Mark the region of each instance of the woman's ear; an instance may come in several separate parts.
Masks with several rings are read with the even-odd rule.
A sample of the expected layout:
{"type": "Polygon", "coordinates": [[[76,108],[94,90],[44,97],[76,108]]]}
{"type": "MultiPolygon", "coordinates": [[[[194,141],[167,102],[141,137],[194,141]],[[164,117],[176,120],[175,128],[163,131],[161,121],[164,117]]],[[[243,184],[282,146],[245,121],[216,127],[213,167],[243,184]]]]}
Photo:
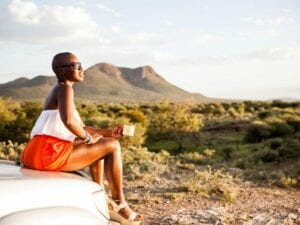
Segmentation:
{"type": "Polygon", "coordinates": [[[56,73],[56,75],[58,79],[59,80],[63,79],[65,74],[65,71],[62,69],[58,69],[56,73]]]}
{"type": "Polygon", "coordinates": [[[57,70],[59,74],[64,75],[65,71],[63,68],[60,68],[57,70]]]}

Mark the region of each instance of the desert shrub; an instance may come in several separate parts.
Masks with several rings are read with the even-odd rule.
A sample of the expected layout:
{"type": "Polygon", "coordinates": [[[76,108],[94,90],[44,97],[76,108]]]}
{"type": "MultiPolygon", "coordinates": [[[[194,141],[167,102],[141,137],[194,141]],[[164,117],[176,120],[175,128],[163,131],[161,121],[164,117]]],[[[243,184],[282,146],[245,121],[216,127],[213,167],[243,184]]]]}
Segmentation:
{"type": "Polygon", "coordinates": [[[197,152],[185,152],[187,153],[182,153],[178,155],[179,160],[183,163],[187,163],[200,164],[205,158],[205,156],[204,155],[197,152]]]}
{"type": "Polygon", "coordinates": [[[286,188],[297,187],[299,184],[296,178],[294,178],[286,176],[282,176],[277,184],[280,186],[282,186],[286,188]]]}
{"type": "Polygon", "coordinates": [[[300,132],[300,117],[298,116],[293,116],[295,117],[291,117],[287,119],[287,123],[293,128],[295,132],[300,132]]]}
{"type": "Polygon", "coordinates": [[[158,175],[162,173],[168,169],[169,155],[166,151],[162,151],[158,153],[148,152],[147,148],[139,147],[135,147],[131,146],[131,147],[123,149],[122,154],[123,161],[124,165],[124,175],[130,180],[138,179],[149,180],[153,180],[158,175]]]}
{"type": "Polygon", "coordinates": [[[245,169],[252,168],[254,164],[254,162],[252,158],[253,157],[245,157],[247,158],[243,158],[237,159],[236,163],[235,161],[235,166],[241,169],[245,169]]]}
{"type": "Polygon", "coordinates": [[[111,127],[113,123],[113,119],[109,117],[103,116],[104,117],[98,116],[96,117],[88,117],[88,118],[83,120],[85,125],[88,126],[90,126],[101,129],[107,129],[111,128],[111,127]]]}
{"type": "Polygon", "coordinates": [[[255,170],[249,170],[245,172],[245,176],[249,179],[257,181],[264,181],[268,180],[268,175],[269,173],[263,170],[253,169],[255,170]]]}
{"type": "Polygon", "coordinates": [[[281,138],[271,138],[273,139],[269,139],[268,142],[271,149],[273,149],[273,150],[278,148],[278,147],[282,146],[284,140],[281,138]]]}
{"type": "Polygon", "coordinates": [[[215,150],[213,149],[206,149],[202,152],[204,153],[194,152],[185,152],[178,155],[177,157],[180,161],[181,163],[185,163],[200,164],[204,162],[208,162],[209,159],[215,154],[215,150]]]}
{"type": "Polygon", "coordinates": [[[145,126],[146,126],[147,122],[147,118],[144,114],[143,112],[136,110],[130,110],[123,112],[119,115],[129,118],[130,122],[133,123],[139,123],[145,126]]]}
{"type": "Polygon", "coordinates": [[[192,133],[199,132],[203,124],[201,119],[198,114],[194,114],[190,112],[188,106],[184,105],[172,105],[167,112],[153,114],[150,119],[148,128],[147,133],[147,141],[151,142],[152,141],[156,141],[164,139],[165,140],[170,140],[176,142],[178,146],[175,152],[180,153],[184,148],[184,142],[192,133]]]}
{"type": "Polygon", "coordinates": [[[268,111],[263,111],[258,113],[258,115],[257,115],[259,119],[263,119],[262,120],[272,116],[274,115],[274,112],[270,110],[266,110],[268,111]]]}
{"type": "Polygon", "coordinates": [[[264,122],[258,121],[254,121],[249,127],[246,132],[245,139],[246,142],[251,143],[255,143],[260,142],[265,139],[269,138],[272,134],[274,128],[271,125],[264,122]]]}
{"type": "Polygon", "coordinates": [[[198,194],[202,196],[216,198],[227,202],[231,202],[235,201],[237,197],[239,192],[239,186],[235,183],[234,178],[230,175],[220,170],[213,171],[209,166],[208,169],[204,171],[199,171],[197,170],[193,176],[193,179],[188,179],[191,177],[187,177],[187,179],[184,183],[185,188],[189,191],[193,193],[198,194]]]}
{"type": "Polygon", "coordinates": [[[19,144],[15,142],[14,144],[12,141],[8,141],[7,143],[5,142],[0,142],[0,159],[7,160],[16,161],[20,161],[21,154],[25,147],[25,144],[19,144]]]}
{"type": "Polygon", "coordinates": [[[272,107],[285,108],[294,107],[298,107],[300,106],[300,102],[286,102],[279,100],[273,100],[271,104],[272,107]]]}
{"type": "Polygon", "coordinates": [[[282,146],[280,146],[277,150],[280,157],[282,157],[282,159],[289,158],[297,156],[300,156],[300,140],[298,139],[288,138],[290,139],[286,139],[283,143],[282,146]]]}
{"type": "MultiPolygon", "coordinates": [[[[0,112],[0,119],[3,119],[0,122],[0,129],[2,125],[2,129],[0,131],[0,141],[6,141],[10,140],[14,142],[22,143],[27,141],[29,139],[29,135],[34,123],[36,120],[42,109],[42,105],[37,102],[25,102],[19,105],[11,104],[8,100],[5,105],[8,111],[4,111],[5,116],[1,118],[1,109],[0,112]]],[[[1,101],[0,106],[1,108],[1,101]]]]}
{"type": "Polygon", "coordinates": [[[258,163],[259,161],[266,162],[264,163],[269,162],[273,162],[278,160],[279,153],[277,151],[266,148],[258,152],[253,155],[253,158],[256,163],[258,163]]]}
{"type": "Polygon", "coordinates": [[[238,113],[234,107],[230,107],[227,111],[231,117],[236,118],[238,118],[239,114],[238,113]]]}
{"type": "Polygon", "coordinates": [[[221,150],[221,151],[225,158],[225,159],[229,160],[227,159],[231,159],[231,155],[234,151],[234,148],[229,146],[224,148],[221,150]]]}
{"type": "Polygon", "coordinates": [[[283,137],[290,136],[294,131],[292,127],[285,122],[273,122],[272,124],[271,122],[271,126],[273,127],[271,134],[272,137],[283,137]]]}

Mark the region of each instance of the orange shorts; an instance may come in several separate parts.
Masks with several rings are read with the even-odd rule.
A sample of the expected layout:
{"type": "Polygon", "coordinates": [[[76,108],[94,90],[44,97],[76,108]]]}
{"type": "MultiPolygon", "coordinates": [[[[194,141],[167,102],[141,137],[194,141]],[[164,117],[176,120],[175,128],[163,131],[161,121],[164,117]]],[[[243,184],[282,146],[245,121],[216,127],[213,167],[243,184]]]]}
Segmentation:
{"type": "Polygon", "coordinates": [[[73,149],[73,143],[68,141],[62,140],[58,138],[46,135],[36,135],[28,142],[23,152],[22,157],[22,162],[26,168],[41,170],[58,171],[65,165],[73,149]]]}

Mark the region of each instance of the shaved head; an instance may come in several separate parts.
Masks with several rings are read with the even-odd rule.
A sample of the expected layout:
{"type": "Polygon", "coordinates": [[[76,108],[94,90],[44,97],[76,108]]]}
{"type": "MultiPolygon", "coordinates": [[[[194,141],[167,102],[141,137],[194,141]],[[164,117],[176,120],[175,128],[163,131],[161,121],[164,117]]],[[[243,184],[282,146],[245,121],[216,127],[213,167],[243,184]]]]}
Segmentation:
{"type": "Polygon", "coordinates": [[[76,57],[73,53],[67,52],[62,52],[64,53],[59,53],[54,56],[52,62],[52,69],[57,75],[57,70],[58,68],[66,63],[66,61],[72,57],[76,57]]]}

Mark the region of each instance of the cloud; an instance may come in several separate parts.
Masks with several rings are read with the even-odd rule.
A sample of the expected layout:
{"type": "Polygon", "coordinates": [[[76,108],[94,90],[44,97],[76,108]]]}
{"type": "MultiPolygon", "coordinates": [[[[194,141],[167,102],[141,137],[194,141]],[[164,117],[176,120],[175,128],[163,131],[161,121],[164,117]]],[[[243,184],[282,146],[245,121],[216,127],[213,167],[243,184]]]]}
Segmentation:
{"type": "Polygon", "coordinates": [[[115,10],[109,7],[99,3],[94,5],[96,6],[94,7],[96,7],[102,11],[110,14],[114,16],[115,17],[120,17],[119,13],[115,10]]]}
{"type": "Polygon", "coordinates": [[[212,42],[216,42],[223,41],[224,39],[224,37],[222,33],[212,33],[204,29],[198,28],[187,28],[183,29],[180,29],[176,30],[176,32],[171,35],[176,39],[179,37],[183,38],[181,39],[191,40],[194,44],[201,45],[205,45],[212,42]]]}
{"type": "Polygon", "coordinates": [[[272,37],[281,35],[281,33],[277,31],[270,29],[271,30],[266,30],[256,31],[252,32],[254,31],[242,32],[238,32],[238,35],[244,37],[272,37]]]}
{"type": "Polygon", "coordinates": [[[3,10],[0,14],[0,20],[7,22],[5,23],[0,23],[0,41],[10,41],[25,42],[35,44],[43,44],[62,43],[75,41],[79,41],[82,43],[91,41],[93,42],[100,43],[105,38],[101,36],[101,30],[96,22],[95,22],[84,8],[77,6],[47,5],[37,6],[34,2],[18,0],[13,0],[8,6],[6,10],[3,10]]]}
{"type": "Polygon", "coordinates": [[[152,52],[152,61],[154,64],[158,64],[166,66],[166,67],[187,68],[206,66],[216,66],[216,67],[229,65],[233,66],[242,65],[259,61],[263,61],[266,63],[274,63],[271,61],[276,61],[287,62],[291,60],[295,60],[300,59],[300,48],[294,48],[288,47],[286,48],[272,48],[258,49],[254,51],[248,52],[241,54],[217,55],[205,55],[193,57],[179,57],[173,54],[162,52],[152,52]]]}
{"type": "Polygon", "coordinates": [[[174,23],[169,20],[165,20],[163,21],[164,25],[168,26],[172,26],[173,24],[174,23]]]}
{"type": "Polygon", "coordinates": [[[166,39],[160,34],[156,33],[143,32],[139,32],[137,33],[136,33],[125,35],[124,40],[126,42],[129,44],[130,44],[137,45],[135,44],[142,45],[159,45],[164,44],[166,43],[166,39]]]}
{"type": "Polygon", "coordinates": [[[294,23],[296,22],[295,19],[289,16],[275,16],[277,17],[264,18],[250,17],[242,18],[242,21],[245,22],[253,24],[262,26],[269,25],[281,25],[294,23]]]}
{"type": "Polygon", "coordinates": [[[266,49],[261,49],[247,53],[243,54],[242,57],[243,59],[258,60],[282,60],[295,58],[300,56],[299,48],[298,50],[293,48],[264,48],[266,49]]]}
{"type": "Polygon", "coordinates": [[[28,2],[17,0],[13,0],[9,6],[9,11],[13,17],[14,20],[19,23],[24,24],[38,24],[40,21],[40,14],[37,6],[32,2],[28,2]]]}
{"type": "Polygon", "coordinates": [[[192,38],[193,42],[197,44],[207,44],[209,42],[222,41],[223,39],[223,37],[217,35],[206,33],[201,34],[197,35],[192,38]]]}

